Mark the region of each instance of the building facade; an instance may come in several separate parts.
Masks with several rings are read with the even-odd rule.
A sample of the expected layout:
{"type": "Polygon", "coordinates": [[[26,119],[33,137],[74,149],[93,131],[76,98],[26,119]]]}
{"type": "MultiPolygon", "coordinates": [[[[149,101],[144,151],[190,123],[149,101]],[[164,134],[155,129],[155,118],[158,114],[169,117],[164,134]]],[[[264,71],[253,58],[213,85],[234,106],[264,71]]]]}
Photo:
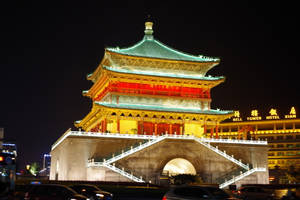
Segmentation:
{"type": "Polygon", "coordinates": [[[79,128],[78,132],[69,130],[52,146],[50,179],[69,180],[95,180],[148,182],[159,183],[161,175],[166,172],[170,174],[179,173],[192,173],[200,175],[206,183],[219,183],[221,188],[235,182],[268,183],[267,160],[267,146],[265,141],[252,141],[222,140],[213,138],[214,133],[218,135],[220,122],[233,116],[233,111],[225,111],[211,108],[211,100],[210,89],[225,81],[225,77],[214,77],[207,75],[208,71],[221,61],[217,58],[190,55],[171,48],[157,40],[153,36],[152,22],[148,21],[145,25],[145,34],[143,39],[131,47],[125,48],[106,48],[102,61],[93,73],[88,75],[87,79],[93,82],[93,86],[87,91],[83,91],[83,95],[89,97],[93,102],[91,111],[81,120],[75,122],[75,126],[79,128]],[[186,172],[184,168],[191,169],[186,172]],[[182,167],[183,163],[189,163],[182,167]]]}
{"type": "Polygon", "coordinates": [[[261,140],[268,141],[269,150],[268,153],[268,165],[269,169],[273,169],[278,166],[281,169],[287,169],[292,166],[300,170],[300,119],[297,118],[296,111],[294,107],[292,107],[289,113],[283,116],[279,116],[276,109],[271,109],[268,116],[259,116],[257,110],[251,111],[251,116],[242,119],[237,111],[231,121],[232,122],[225,122],[220,124],[218,134],[214,133],[215,137],[217,135],[222,138],[235,139],[244,139],[261,140]]]}

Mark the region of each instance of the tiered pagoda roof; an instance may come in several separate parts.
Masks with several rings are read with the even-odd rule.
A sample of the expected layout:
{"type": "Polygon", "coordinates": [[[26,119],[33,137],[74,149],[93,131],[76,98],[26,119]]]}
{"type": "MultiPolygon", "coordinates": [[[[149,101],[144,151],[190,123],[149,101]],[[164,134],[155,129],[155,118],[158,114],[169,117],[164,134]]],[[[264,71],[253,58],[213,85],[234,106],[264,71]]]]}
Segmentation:
{"type": "Polygon", "coordinates": [[[207,71],[220,63],[220,59],[201,55],[197,56],[182,52],[168,46],[155,39],[153,35],[152,22],[146,22],[146,26],[145,35],[142,40],[132,46],[125,48],[120,48],[118,47],[114,48],[110,47],[105,49],[105,54],[103,59],[98,67],[93,73],[88,75],[87,78],[95,83],[100,74],[102,68],[113,71],[126,73],[146,75],[151,75],[155,74],[155,76],[181,78],[190,79],[217,80],[223,79],[225,77],[220,77],[214,78],[206,76],[207,71]]]}
{"type": "Polygon", "coordinates": [[[196,56],[178,51],[168,46],[153,38],[155,37],[150,37],[146,35],[142,40],[130,47],[126,48],[106,48],[106,50],[120,54],[131,56],[154,58],[173,60],[183,61],[202,62],[210,62],[217,63],[221,60],[219,58],[215,58],[203,56],[202,55],[196,56]]]}
{"type": "MultiPolygon", "coordinates": [[[[104,56],[101,62],[95,71],[87,76],[87,79],[95,83],[88,91],[83,91],[83,95],[93,99],[93,107],[90,113],[81,121],[76,122],[77,127],[87,127],[96,122],[100,115],[107,112],[107,116],[111,116],[116,110],[120,110],[141,115],[140,112],[147,111],[155,113],[170,113],[170,115],[178,115],[182,117],[189,114],[195,118],[210,120],[216,123],[232,116],[233,111],[224,111],[217,109],[211,109],[209,104],[211,100],[209,94],[210,89],[225,81],[225,77],[222,76],[216,77],[205,75],[210,69],[219,64],[220,58],[209,57],[201,55],[197,56],[182,52],[165,45],[153,37],[152,22],[146,22],[145,34],[142,40],[132,46],[125,48],[106,48],[104,56]],[[111,83],[129,83],[150,85],[151,87],[164,85],[171,88],[179,88],[184,87],[193,89],[199,89],[208,96],[203,96],[199,102],[199,106],[190,106],[156,105],[149,103],[155,98],[162,99],[167,98],[159,93],[147,94],[136,92],[132,93],[125,88],[124,92],[116,92],[109,90],[115,86],[110,86],[111,83]],[[149,102],[145,104],[138,102],[112,102],[111,97],[109,102],[104,99],[108,93],[111,95],[124,95],[141,97],[145,95],[149,102]],[[207,104],[204,106],[203,102],[207,104]]],[[[172,96],[173,99],[190,101],[194,96],[172,96]]]]}
{"type": "Polygon", "coordinates": [[[198,114],[217,115],[227,115],[232,113],[232,111],[227,111],[216,109],[218,110],[209,109],[211,110],[204,110],[192,108],[170,107],[171,106],[157,105],[153,105],[133,104],[120,104],[101,102],[95,102],[95,104],[106,107],[124,109],[143,110],[157,111],[168,112],[172,112],[189,113],[198,114]]]}

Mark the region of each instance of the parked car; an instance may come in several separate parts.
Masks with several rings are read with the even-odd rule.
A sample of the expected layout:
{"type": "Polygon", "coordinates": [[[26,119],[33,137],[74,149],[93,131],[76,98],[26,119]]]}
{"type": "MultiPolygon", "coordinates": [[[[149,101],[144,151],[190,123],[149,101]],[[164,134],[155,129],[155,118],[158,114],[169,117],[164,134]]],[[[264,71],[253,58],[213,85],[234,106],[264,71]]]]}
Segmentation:
{"type": "Polygon", "coordinates": [[[66,186],[57,184],[42,184],[38,185],[32,185],[29,190],[25,194],[24,200],[29,200],[71,200],[69,199],[76,200],[89,200],[86,196],[79,194],[72,189],[66,186]]]}
{"type": "Polygon", "coordinates": [[[19,184],[15,185],[14,195],[14,199],[17,199],[24,200],[25,193],[29,191],[33,186],[32,184],[24,184],[20,185],[19,184]]]}
{"type": "Polygon", "coordinates": [[[246,186],[240,188],[235,192],[235,196],[238,198],[246,200],[270,200],[275,199],[275,194],[273,190],[269,190],[261,188],[262,187],[254,186],[246,186]]]}
{"type": "Polygon", "coordinates": [[[94,185],[86,184],[80,184],[78,185],[69,186],[73,189],[78,193],[88,197],[89,199],[94,200],[112,200],[114,195],[109,192],[101,190],[101,189],[94,185]]]}
{"type": "Polygon", "coordinates": [[[177,187],[174,187],[169,190],[164,196],[162,200],[203,200],[201,199],[210,200],[221,200],[237,199],[232,197],[224,191],[223,190],[213,186],[181,186],[177,187]]]}

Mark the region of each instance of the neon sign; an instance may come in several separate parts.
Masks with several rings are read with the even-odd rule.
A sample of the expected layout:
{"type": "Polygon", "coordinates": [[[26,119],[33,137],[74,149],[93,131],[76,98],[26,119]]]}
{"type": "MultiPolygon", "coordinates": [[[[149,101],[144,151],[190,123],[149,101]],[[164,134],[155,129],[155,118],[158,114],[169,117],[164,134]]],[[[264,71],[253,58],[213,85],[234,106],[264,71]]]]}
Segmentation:
{"type": "Polygon", "coordinates": [[[238,111],[234,111],[233,121],[242,121],[242,118],[240,116],[240,112],[238,111]]]}
{"type": "Polygon", "coordinates": [[[266,119],[270,120],[271,119],[272,120],[276,119],[280,119],[277,113],[277,110],[273,108],[269,111],[270,115],[265,117],[267,118],[266,119]]]}
{"type": "Polygon", "coordinates": [[[252,110],[251,112],[251,116],[246,118],[248,119],[246,120],[252,120],[250,121],[255,120],[261,120],[261,116],[259,116],[258,111],[259,110],[252,110]]]}
{"type": "Polygon", "coordinates": [[[292,107],[290,111],[289,115],[285,115],[285,118],[288,119],[292,118],[296,118],[296,112],[295,107],[292,107]]]}

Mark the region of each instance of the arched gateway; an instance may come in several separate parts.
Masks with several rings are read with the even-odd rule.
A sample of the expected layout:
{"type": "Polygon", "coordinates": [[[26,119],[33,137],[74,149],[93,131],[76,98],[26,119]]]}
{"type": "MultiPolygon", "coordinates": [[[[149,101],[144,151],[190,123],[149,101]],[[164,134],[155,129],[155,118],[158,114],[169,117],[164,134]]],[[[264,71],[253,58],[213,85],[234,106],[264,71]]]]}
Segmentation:
{"type": "Polygon", "coordinates": [[[177,158],[170,160],[165,166],[163,169],[163,174],[166,174],[170,176],[181,174],[189,174],[196,175],[196,170],[192,163],[185,159],[181,158],[177,158]]]}

